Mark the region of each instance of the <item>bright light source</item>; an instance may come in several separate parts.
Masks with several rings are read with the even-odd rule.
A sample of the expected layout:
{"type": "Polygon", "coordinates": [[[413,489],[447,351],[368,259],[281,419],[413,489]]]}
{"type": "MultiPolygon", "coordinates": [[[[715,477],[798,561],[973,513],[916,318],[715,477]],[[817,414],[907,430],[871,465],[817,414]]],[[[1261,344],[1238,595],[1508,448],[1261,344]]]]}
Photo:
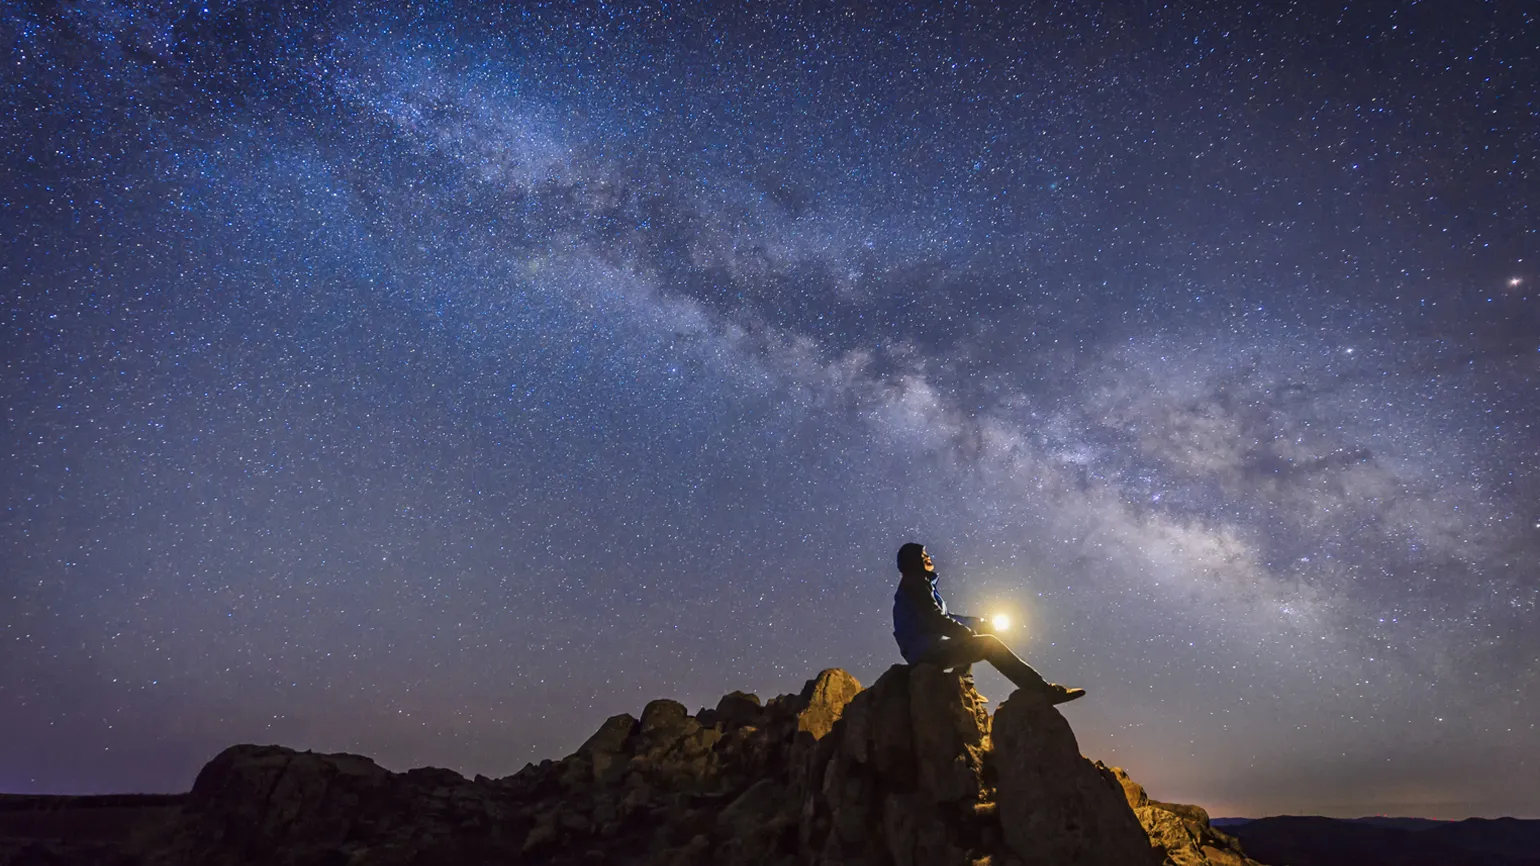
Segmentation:
{"type": "Polygon", "coordinates": [[[998,631],[1008,630],[1010,627],[1010,617],[1004,613],[996,614],[991,618],[991,624],[994,629],[998,631]]]}

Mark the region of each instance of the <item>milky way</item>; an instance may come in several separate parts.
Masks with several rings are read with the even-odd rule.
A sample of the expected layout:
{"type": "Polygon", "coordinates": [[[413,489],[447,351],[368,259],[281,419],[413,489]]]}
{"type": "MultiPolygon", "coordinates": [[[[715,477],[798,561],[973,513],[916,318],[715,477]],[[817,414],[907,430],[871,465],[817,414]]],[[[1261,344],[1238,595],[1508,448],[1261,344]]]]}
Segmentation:
{"type": "MultiPolygon", "coordinates": [[[[1233,814],[1540,815],[1540,426],[1540,249],[1540,26],[1522,4],[1168,5],[1028,4],[1013,14],[957,5],[780,13],[767,6],[401,7],[6,2],[0,99],[4,428],[0,432],[0,791],[186,790],[203,761],[234,741],[365,753],[396,770],[430,763],[497,776],[572,750],[606,717],[667,695],[699,707],[734,689],[783,694],[826,666],[846,667],[867,683],[898,659],[889,618],[897,546],[927,543],[955,610],[1014,614],[1009,640],[1049,678],[1091,692],[1066,710],[1086,754],[1126,767],[1158,796],[1233,814]]],[[[1003,700],[1006,681],[981,671],[982,691],[1003,700]]]]}

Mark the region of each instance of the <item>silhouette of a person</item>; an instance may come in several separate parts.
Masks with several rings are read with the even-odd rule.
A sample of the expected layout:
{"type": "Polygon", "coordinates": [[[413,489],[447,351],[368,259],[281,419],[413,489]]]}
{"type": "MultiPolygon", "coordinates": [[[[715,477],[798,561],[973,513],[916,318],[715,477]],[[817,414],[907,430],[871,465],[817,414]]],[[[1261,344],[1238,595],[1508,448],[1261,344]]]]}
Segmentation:
{"type": "Polygon", "coordinates": [[[947,669],[966,667],[985,660],[1019,688],[1043,694],[1053,703],[1063,703],[1083,696],[1086,690],[1049,683],[994,635],[986,632],[987,625],[984,619],[949,613],[937,586],[938,577],[931,557],[922,544],[906,543],[898,550],[897,561],[901,579],[894,598],[894,635],[904,659],[911,664],[928,663],[947,669]]]}

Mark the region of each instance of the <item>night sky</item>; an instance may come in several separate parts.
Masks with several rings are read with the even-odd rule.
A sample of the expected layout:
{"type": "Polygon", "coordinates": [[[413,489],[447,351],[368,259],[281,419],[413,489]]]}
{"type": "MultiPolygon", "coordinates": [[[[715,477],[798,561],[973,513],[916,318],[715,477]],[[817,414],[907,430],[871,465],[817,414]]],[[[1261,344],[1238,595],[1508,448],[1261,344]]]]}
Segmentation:
{"type": "MultiPolygon", "coordinates": [[[[1015,615],[1007,639],[1050,679],[1090,691],[1065,710],[1087,755],[1125,767],[1161,799],[1200,803],[1217,814],[1540,815],[1540,25],[1530,3],[1059,3],[896,6],[525,4],[377,8],[378,4],[5,2],[0,20],[0,299],[0,792],[180,791],[221,747],[245,741],[368,754],[393,770],[429,764],[498,776],[571,751],[607,717],[667,696],[697,708],[736,688],[774,696],[835,665],[868,683],[899,658],[889,629],[897,547],[926,542],[954,610],[1015,615]]],[[[1010,693],[998,674],[980,670],[979,687],[997,703],[1010,693]]]]}

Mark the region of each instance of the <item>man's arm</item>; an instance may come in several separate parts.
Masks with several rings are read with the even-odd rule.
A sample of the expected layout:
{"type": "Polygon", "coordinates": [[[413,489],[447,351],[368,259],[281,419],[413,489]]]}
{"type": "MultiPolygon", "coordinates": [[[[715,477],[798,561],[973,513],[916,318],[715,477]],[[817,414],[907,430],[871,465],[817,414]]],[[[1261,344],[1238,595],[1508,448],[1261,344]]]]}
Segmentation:
{"type": "Polygon", "coordinates": [[[975,633],[979,633],[988,628],[989,624],[986,618],[969,616],[958,614],[951,614],[950,617],[957,621],[975,633]]]}
{"type": "Polygon", "coordinates": [[[928,631],[954,638],[965,638],[973,636],[974,632],[965,624],[958,619],[944,614],[932,595],[929,587],[921,581],[911,580],[903,580],[900,586],[911,605],[919,615],[924,626],[928,631]]]}

